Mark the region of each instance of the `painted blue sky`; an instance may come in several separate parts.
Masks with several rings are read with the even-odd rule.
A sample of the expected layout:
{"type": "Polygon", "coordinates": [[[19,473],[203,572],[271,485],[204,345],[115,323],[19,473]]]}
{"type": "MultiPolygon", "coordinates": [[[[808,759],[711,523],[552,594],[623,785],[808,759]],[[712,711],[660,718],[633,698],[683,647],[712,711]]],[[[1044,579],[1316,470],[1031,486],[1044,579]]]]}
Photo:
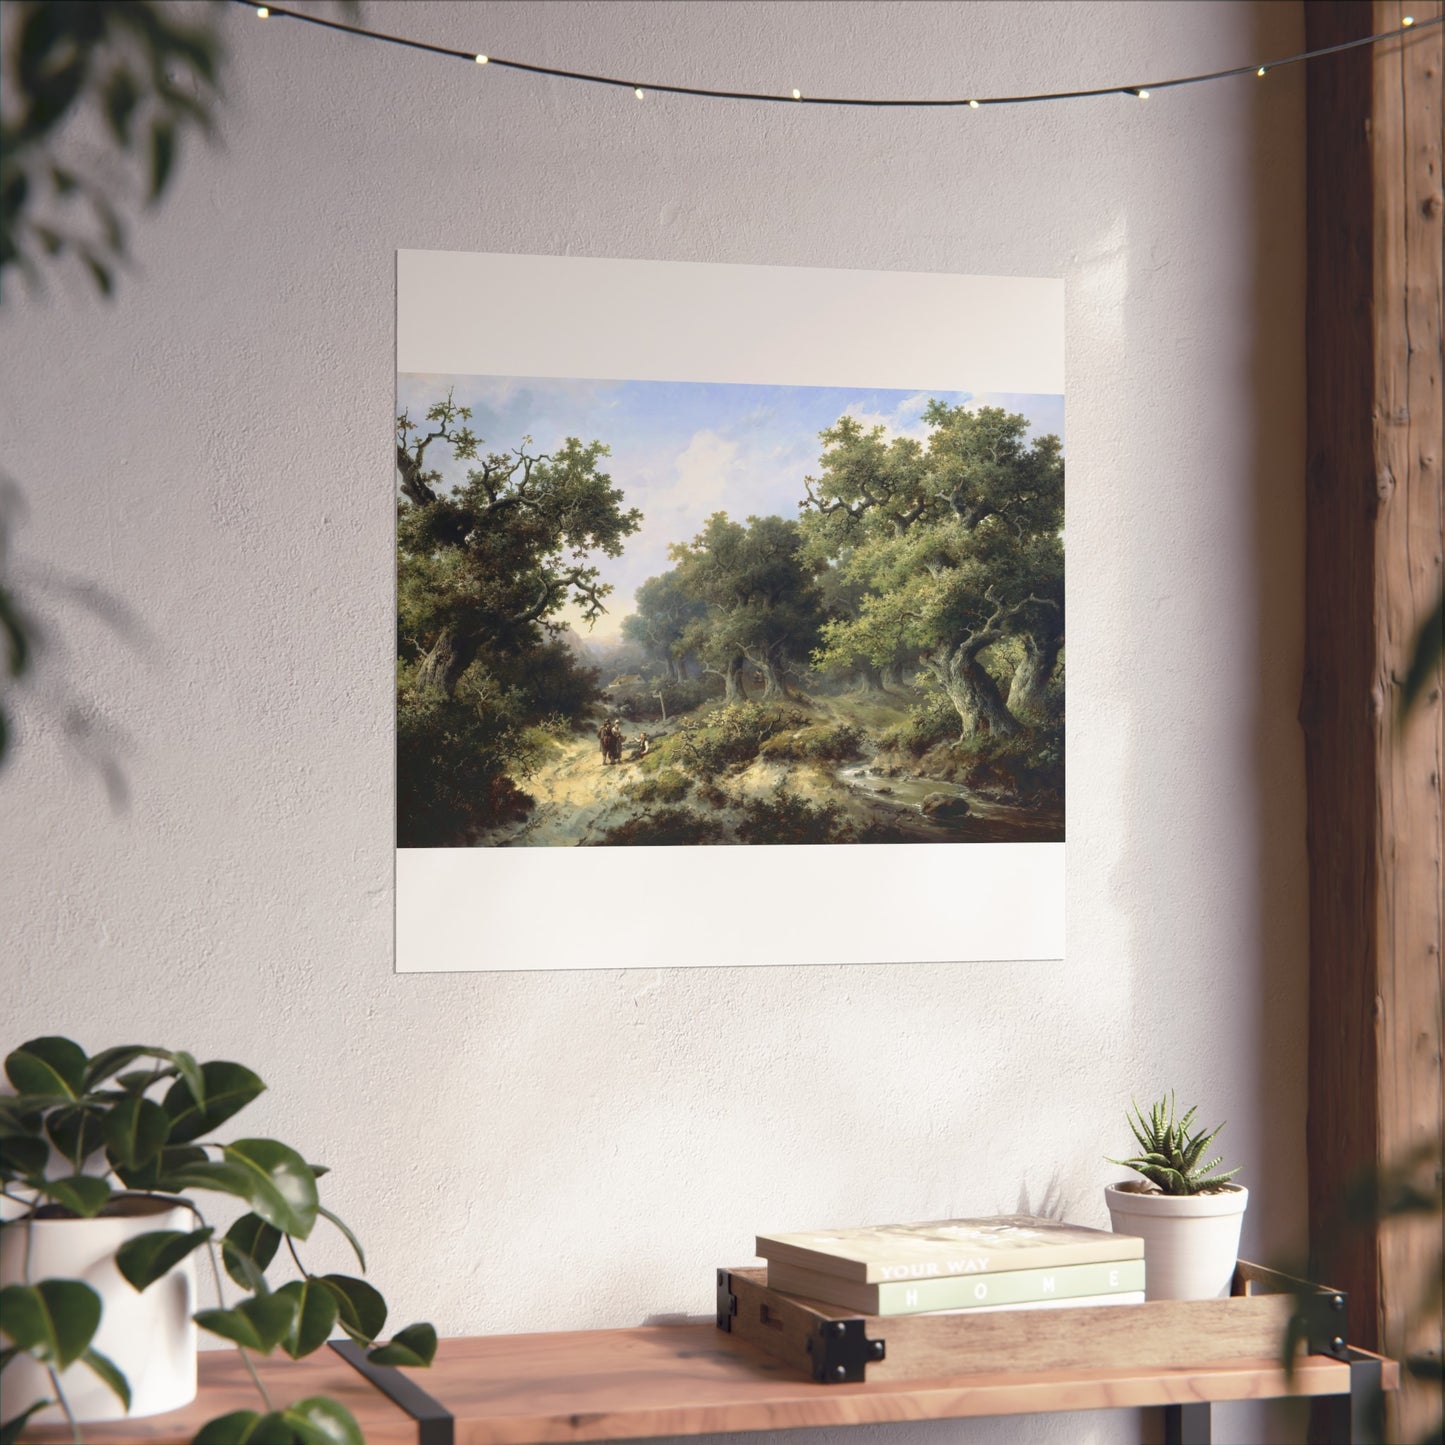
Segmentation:
{"type": "MultiPolygon", "coordinates": [[[[397,407],[421,423],[428,406],[448,393],[472,411],[471,429],[484,440],[483,451],[508,451],[529,435],[535,450],[546,452],[567,436],[603,440],[612,450],[605,469],[645,519],[619,559],[598,558],[603,578],[614,585],[607,613],[589,633],[597,641],[614,641],[641,582],[668,569],[668,545],[693,538],[709,515],[720,510],[739,520],[751,515],[796,515],[804,492],[803,478],[818,471],[819,433],[847,413],[866,425],[883,424],[889,433],[927,438],[922,413],[929,400],[1001,406],[1029,417],[1034,433],[1064,435],[1063,396],[797,387],[690,382],[601,381],[402,374],[397,381],[397,407]]],[[[464,481],[465,467],[434,453],[427,460],[439,465],[445,483],[464,481]]],[[[570,610],[563,616],[585,633],[570,610]]]]}

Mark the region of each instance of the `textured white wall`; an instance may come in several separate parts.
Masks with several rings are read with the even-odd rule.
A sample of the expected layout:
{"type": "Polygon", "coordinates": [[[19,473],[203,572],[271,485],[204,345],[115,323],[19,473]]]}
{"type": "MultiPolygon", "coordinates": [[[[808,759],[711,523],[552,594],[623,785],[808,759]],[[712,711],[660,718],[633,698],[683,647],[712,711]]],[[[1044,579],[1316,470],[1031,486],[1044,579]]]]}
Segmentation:
{"type": "MultiPolygon", "coordinates": [[[[981,112],[832,111],[632,97],[375,47],[233,10],[224,19],[232,54],[220,147],[187,154],[174,194],[136,236],[137,269],[108,307],[78,284],[5,301],[0,454],[31,504],[17,557],[52,641],[1,784],[6,1042],[61,1030],[89,1045],[147,1039],[251,1063],[272,1087],[245,1119],[333,1166],[326,1194],[363,1237],[398,1321],[428,1316],[449,1333],[618,1325],[709,1309],[713,1266],[747,1259],[755,1228],[1056,1206],[1099,1225],[1127,1101],[1171,1086],[1218,1119],[1253,1191],[1245,1248],[1259,1257],[1303,1242],[1305,903],[1301,750],[1295,725],[1302,593],[1302,82],[1295,71],[1155,96],[981,112]],[[402,246],[1066,277],[1068,295],[1070,631],[1069,959],[1061,966],[861,967],[394,977],[392,973],[391,448],[394,250],[402,246]],[[117,814],[61,722],[71,703],[119,750],[130,802],[117,814]],[[71,587],[77,578],[107,591],[98,618],[71,587]]],[[[991,93],[1162,78],[1300,49],[1300,7],[1273,3],[626,3],[366,4],[364,19],[418,37],[618,74],[817,93],[991,93]]],[[[1127,1440],[1139,1423],[1123,1412],[1099,1417],[879,1428],[888,1442],[1127,1440]]],[[[768,952],[737,899],[704,926],[733,930],[739,950],[768,952]]],[[[1220,1433],[1256,1438],[1261,1425],[1236,1407],[1220,1433]]],[[[907,927],[908,898],[873,900],[907,927]]]]}

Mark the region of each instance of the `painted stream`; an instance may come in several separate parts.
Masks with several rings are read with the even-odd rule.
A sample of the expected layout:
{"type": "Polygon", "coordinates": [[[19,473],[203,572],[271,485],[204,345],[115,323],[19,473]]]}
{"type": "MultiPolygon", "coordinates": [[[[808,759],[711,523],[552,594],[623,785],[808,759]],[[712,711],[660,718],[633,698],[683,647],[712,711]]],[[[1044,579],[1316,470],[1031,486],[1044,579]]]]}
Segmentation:
{"type": "Polygon", "coordinates": [[[1062,807],[1032,809],[1001,803],[953,783],[907,776],[888,777],[865,763],[844,766],[836,771],[839,781],[891,816],[890,820],[917,836],[938,841],[975,842],[1035,842],[1064,841],[1064,813],[1062,807]],[[925,817],[918,809],[925,798],[939,794],[965,800],[969,811],[966,817],[941,819],[925,817]]]}

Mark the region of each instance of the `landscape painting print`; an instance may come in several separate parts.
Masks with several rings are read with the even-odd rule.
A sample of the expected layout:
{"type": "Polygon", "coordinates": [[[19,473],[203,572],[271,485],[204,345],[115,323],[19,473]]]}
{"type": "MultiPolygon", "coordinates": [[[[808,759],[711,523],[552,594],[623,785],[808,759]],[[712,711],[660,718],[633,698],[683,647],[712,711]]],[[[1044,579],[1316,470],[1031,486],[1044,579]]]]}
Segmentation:
{"type": "Polygon", "coordinates": [[[1062,957],[1065,796],[1065,444],[1061,283],[1020,279],[409,252],[399,253],[396,424],[397,957],[400,971],[962,961],[1062,957]]]}

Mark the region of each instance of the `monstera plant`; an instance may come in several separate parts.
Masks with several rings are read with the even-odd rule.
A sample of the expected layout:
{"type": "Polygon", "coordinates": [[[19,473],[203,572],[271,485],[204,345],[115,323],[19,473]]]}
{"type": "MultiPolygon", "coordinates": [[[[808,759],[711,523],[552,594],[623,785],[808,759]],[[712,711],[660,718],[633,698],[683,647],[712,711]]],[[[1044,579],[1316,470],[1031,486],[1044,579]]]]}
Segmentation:
{"type": "Polygon", "coordinates": [[[350,1229],[320,1201],[318,1179],[327,1172],[284,1143],[268,1138],[216,1139],[215,1131],[264,1092],[263,1080],[238,1062],[199,1062],[185,1051],[126,1044],[90,1056],[73,1040],[54,1036],[33,1039],[7,1055],[4,1068],[15,1094],[0,1096],[0,1181],[7,1216],[0,1230],[0,1389],[5,1401],[0,1442],[13,1441],[36,1412],[58,1407],[81,1439],[74,1395],[97,1388],[109,1409],[90,1412],[89,1418],[170,1408],[194,1394],[196,1325],[235,1344],[252,1375],[262,1408],[233,1412],[207,1423],[195,1437],[196,1444],[364,1445],[358,1423],[340,1403],[320,1396],[284,1404],[271,1400],[250,1358],[279,1350],[294,1359],[313,1353],[338,1329],[367,1350],[374,1363],[405,1366],[430,1365],[437,1344],[433,1326],[414,1323],[378,1346],[388,1311],[383,1295],[360,1276],[310,1271],[301,1249],[321,1222],[341,1233],[365,1274],[363,1249],[350,1229]],[[177,1337],[188,1350],[189,1390],[178,1399],[155,1395],[156,1356],[177,1337]],[[80,1279],[47,1273],[57,1236],[65,1247],[88,1232],[92,1241],[80,1279]],[[248,1208],[221,1236],[207,1220],[201,1202],[215,1193],[240,1199],[248,1208]],[[134,1299],[159,1298],[169,1287],[182,1306],[151,1326],[134,1324],[134,1299]],[[208,1259],[216,1307],[192,1310],[195,1260],[208,1259]],[[296,1276],[273,1288],[266,1272],[283,1248],[296,1276]],[[138,1342],[140,1363],[128,1366],[120,1353],[138,1342]],[[224,1299],[223,1272],[234,1286],[232,1303],[224,1299]],[[152,1404],[135,1398],[150,1389],[152,1404]]]}

